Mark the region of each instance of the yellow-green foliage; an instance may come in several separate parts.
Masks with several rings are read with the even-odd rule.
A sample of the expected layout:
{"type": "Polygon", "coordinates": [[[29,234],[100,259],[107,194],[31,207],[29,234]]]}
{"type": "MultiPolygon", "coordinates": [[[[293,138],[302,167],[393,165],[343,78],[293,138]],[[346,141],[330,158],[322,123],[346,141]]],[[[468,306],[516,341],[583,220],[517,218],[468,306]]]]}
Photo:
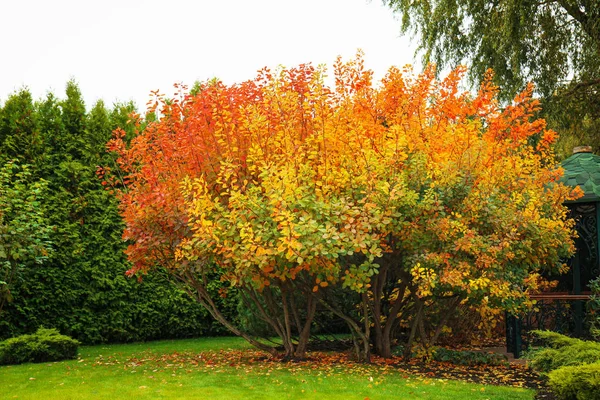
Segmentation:
{"type": "Polygon", "coordinates": [[[561,348],[567,346],[575,345],[584,342],[581,340],[576,338],[572,338],[556,332],[548,331],[544,331],[538,330],[534,331],[535,335],[540,339],[548,346],[556,349],[561,348]]]}
{"type": "Polygon", "coordinates": [[[537,370],[546,373],[564,366],[575,366],[597,362],[600,362],[600,343],[571,338],[554,332],[536,331],[536,335],[539,337],[549,346],[533,352],[529,356],[532,366],[537,370]]]}
{"type": "Polygon", "coordinates": [[[600,399],[600,362],[591,364],[587,364],[576,366],[568,366],[560,368],[549,373],[549,384],[558,397],[565,400],[596,400],[600,399]]]}
{"type": "Polygon", "coordinates": [[[572,338],[554,332],[536,331],[535,334],[549,346],[528,354],[533,367],[543,373],[547,373],[549,386],[560,399],[569,400],[600,400],[600,343],[572,338]]]}

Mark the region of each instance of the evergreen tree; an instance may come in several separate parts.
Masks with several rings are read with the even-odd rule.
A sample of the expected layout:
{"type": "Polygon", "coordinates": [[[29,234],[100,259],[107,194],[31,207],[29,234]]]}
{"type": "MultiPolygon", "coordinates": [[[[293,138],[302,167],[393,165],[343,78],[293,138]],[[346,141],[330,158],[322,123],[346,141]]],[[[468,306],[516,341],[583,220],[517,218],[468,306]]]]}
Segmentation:
{"type": "MultiPolygon", "coordinates": [[[[221,333],[223,329],[212,322],[204,310],[171,282],[166,274],[158,274],[139,280],[125,277],[125,273],[130,267],[124,254],[125,244],[122,239],[123,226],[115,196],[102,185],[97,173],[98,167],[115,166],[114,155],[107,152],[106,144],[115,128],[121,127],[132,135],[135,128],[131,114],[136,111],[132,103],[118,104],[109,111],[100,100],[88,113],[77,85],[71,80],[66,87],[66,97],[63,101],[50,93],[41,102],[33,103],[30,92],[23,90],[11,96],[0,110],[0,149],[2,154],[32,164],[24,167],[14,163],[0,168],[0,251],[1,274],[15,279],[0,278],[0,290],[15,299],[0,310],[0,339],[36,330],[39,326],[54,327],[87,343],[144,340],[221,333]],[[34,240],[53,243],[51,247],[36,249],[30,246],[32,256],[14,268],[3,255],[8,253],[4,237],[15,243],[15,236],[2,234],[16,222],[30,222],[23,230],[34,240]],[[24,197],[34,200],[36,215],[23,212],[20,220],[2,218],[7,200],[24,197]],[[14,178],[16,172],[27,170],[27,181],[17,187],[6,182],[21,182],[14,178]],[[38,229],[48,237],[35,236],[30,228],[41,227],[40,217],[50,230],[38,229]],[[37,182],[43,182],[43,195],[29,196],[26,191],[39,190],[37,182]],[[12,190],[7,198],[7,190],[12,190]]],[[[218,292],[218,282],[213,289],[218,292]]]]}
{"type": "Polygon", "coordinates": [[[23,89],[18,92],[11,95],[0,112],[0,138],[1,150],[0,157],[5,160],[14,159],[18,159],[22,163],[29,164],[34,163],[42,150],[42,146],[38,126],[38,120],[37,116],[30,92],[26,89],[23,89]]]}

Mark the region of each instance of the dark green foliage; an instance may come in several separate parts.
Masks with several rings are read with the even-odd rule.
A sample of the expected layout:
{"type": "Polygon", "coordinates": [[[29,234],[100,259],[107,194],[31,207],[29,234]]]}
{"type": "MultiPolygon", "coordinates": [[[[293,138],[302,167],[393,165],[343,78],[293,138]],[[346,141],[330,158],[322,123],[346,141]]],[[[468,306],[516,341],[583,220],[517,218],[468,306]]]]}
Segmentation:
{"type": "Polygon", "coordinates": [[[501,354],[472,351],[455,350],[443,348],[437,348],[433,353],[433,359],[437,361],[446,362],[459,365],[467,365],[471,366],[480,365],[501,365],[507,363],[506,356],[501,354]]]}
{"type": "MultiPolygon", "coordinates": [[[[132,118],[132,114],[136,112],[135,103],[129,102],[127,103],[119,103],[115,104],[113,108],[110,112],[110,119],[112,123],[111,133],[113,129],[120,128],[124,130],[126,135],[125,136],[126,141],[130,141],[134,136],[136,131],[134,122],[136,121],[132,118]]],[[[154,118],[153,114],[149,117],[154,118]]],[[[141,121],[142,123],[145,121],[141,121]]],[[[148,118],[149,116],[145,117],[148,118]]]]}
{"type": "Polygon", "coordinates": [[[600,277],[590,282],[590,286],[592,293],[591,297],[587,303],[587,316],[590,326],[590,334],[598,340],[600,340],[600,277]]]}
{"type": "Polygon", "coordinates": [[[14,94],[5,102],[4,106],[0,112],[0,137],[1,149],[0,156],[5,161],[9,159],[17,159],[18,163],[31,164],[38,158],[43,149],[43,144],[38,125],[38,117],[32,99],[31,95],[28,90],[24,89],[14,94]]]}
{"type": "Polygon", "coordinates": [[[61,334],[55,329],[51,329],[39,328],[34,334],[28,335],[24,335],[8,339],[0,343],[0,365],[9,364],[18,364],[30,362],[40,362],[57,361],[76,358],[79,342],[67,336],[61,334]]]}
{"type": "MultiPolygon", "coordinates": [[[[121,127],[127,132],[134,132],[131,114],[136,109],[130,104],[121,104],[108,111],[100,101],[87,113],[79,90],[74,82],[68,82],[65,99],[61,100],[50,94],[42,101],[34,104],[28,91],[24,90],[11,96],[0,110],[0,154],[11,154],[29,164],[29,182],[46,182],[44,193],[38,200],[38,211],[42,212],[45,226],[52,227],[47,239],[52,243],[52,249],[40,265],[26,264],[20,266],[10,288],[13,301],[0,310],[0,339],[32,332],[41,326],[52,327],[85,343],[122,342],[221,334],[226,333],[196,301],[170,281],[167,274],[158,272],[139,280],[125,277],[125,273],[130,267],[123,252],[126,246],[122,239],[123,226],[115,196],[105,189],[96,173],[98,167],[116,168],[113,155],[106,152],[106,144],[115,128],[121,127]]],[[[234,293],[231,297],[220,299],[221,303],[235,317],[237,300],[234,293]]],[[[222,284],[217,278],[210,289],[217,294],[222,284]]]]}
{"type": "Polygon", "coordinates": [[[14,297],[12,290],[13,283],[27,266],[32,268],[46,260],[50,250],[49,236],[50,232],[50,227],[44,215],[43,198],[46,192],[46,182],[42,180],[37,180],[32,177],[31,167],[26,165],[20,166],[12,160],[0,165],[0,314],[6,302],[12,301],[14,297]]]}
{"type": "Polygon", "coordinates": [[[251,335],[261,337],[274,337],[276,334],[272,327],[266,322],[259,318],[259,314],[254,303],[239,301],[237,308],[238,317],[240,328],[251,335]]]}
{"type": "MultiPolygon", "coordinates": [[[[239,299],[238,289],[230,287],[229,283],[221,281],[219,276],[214,276],[214,277],[207,286],[207,289],[210,294],[212,299],[214,299],[220,310],[231,322],[237,326],[239,326],[241,316],[238,309],[239,299]]],[[[207,334],[216,335],[231,335],[231,332],[222,324],[211,317],[208,317],[209,322],[205,318],[204,325],[204,329],[209,329],[207,334]]],[[[169,275],[165,273],[165,279],[169,275]]],[[[208,316],[208,311],[206,311],[207,315],[208,316]]]]}
{"type": "Polygon", "coordinates": [[[417,1],[401,0],[383,0],[402,17],[401,27],[404,32],[420,33],[419,42],[426,62],[436,62],[440,67],[465,63],[472,66],[471,73],[475,81],[479,81],[488,68],[493,68],[500,83],[511,95],[522,89],[526,82],[534,80],[543,94],[550,94],[574,72],[574,81],[585,82],[598,77],[597,72],[600,61],[600,6],[596,0],[529,2],[514,0],[505,1],[500,5],[492,1],[462,2],[450,0],[417,1]]]}
{"type": "Polygon", "coordinates": [[[550,372],[548,375],[549,378],[548,383],[558,398],[565,400],[596,400],[600,399],[600,363],[572,366],[566,366],[550,372]]]}
{"type": "Polygon", "coordinates": [[[546,373],[564,366],[574,366],[591,363],[600,362],[600,343],[571,338],[554,332],[540,331],[535,331],[536,335],[548,346],[531,352],[528,354],[532,367],[541,372],[546,373]]]}

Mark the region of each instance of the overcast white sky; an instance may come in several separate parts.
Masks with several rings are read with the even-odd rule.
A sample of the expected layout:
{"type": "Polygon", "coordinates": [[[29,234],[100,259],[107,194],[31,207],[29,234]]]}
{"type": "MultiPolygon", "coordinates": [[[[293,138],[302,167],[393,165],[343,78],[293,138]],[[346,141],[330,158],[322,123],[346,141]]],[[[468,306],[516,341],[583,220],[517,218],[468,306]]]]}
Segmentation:
{"type": "Polygon", "coordinates": [[[98,1],[74,0],[0,0],[0,39],[2,46],[0,61],[0,103],[4,102],[9,94],[24,86],[28,86],[36,99],[51,91],[63,98],[65,83],[72,77],[77,81],[88,107],[102,98],[109,107],[115,101],[134,100],[140,109],[145,105],[150,90],[158,89],[170,95],[173,82],[191,84],[195,81],[218,77],[228,84],[254,78],[257,70],[263,67],[292,66],[307,62],[332,64],[338,54],[350,59],[360,47],[365,53],[366,64],[380,78],[391,65],[414,64],[414,49],[408,37],[400,37],[400,23],[379,0],[195,0],[110,0],[98,1]]]}

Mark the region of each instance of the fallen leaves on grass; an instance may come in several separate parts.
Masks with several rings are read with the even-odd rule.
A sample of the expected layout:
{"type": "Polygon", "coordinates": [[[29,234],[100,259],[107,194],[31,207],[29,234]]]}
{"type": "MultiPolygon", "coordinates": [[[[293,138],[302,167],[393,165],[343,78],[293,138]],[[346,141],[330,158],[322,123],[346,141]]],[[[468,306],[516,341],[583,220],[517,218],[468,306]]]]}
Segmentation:
{"type": "Polygon", "coordinates": [[[166,372],[172,375],[187,374],[197,371],[204,372],[223,373],[233,369],[246,373],[268,376],[275,371],[284,370],[293,375],[302,374],[309,374],[324,378],[336,374],[363,375],[369,384],[378,385],[390,374],[398,374],[407,381],[409,386],[413,380],[423,383],[435,382],[442,384],[449,379],[459,380],[479,384],[488,384],[538,389],[544,387],[544,383],[536,373],[525,366],[519,365],[479,366],[475,367],[456,365],[444,362],[408,360],[398,357],[387,359],[374,356],[371,364],[358,363],[352,360],[347,353],[312,352],[307,359],[298,361],[284,361],[257,350],[227,350],[203,352],[176,352],[164,354],[144,353],[140,356],[121,361],[110,357],[95,360],[94,366],[106,366],[122,364],[124,369],[134,372],[139,369],[150,374],[152,379],[157,373],[166,372]]]}

